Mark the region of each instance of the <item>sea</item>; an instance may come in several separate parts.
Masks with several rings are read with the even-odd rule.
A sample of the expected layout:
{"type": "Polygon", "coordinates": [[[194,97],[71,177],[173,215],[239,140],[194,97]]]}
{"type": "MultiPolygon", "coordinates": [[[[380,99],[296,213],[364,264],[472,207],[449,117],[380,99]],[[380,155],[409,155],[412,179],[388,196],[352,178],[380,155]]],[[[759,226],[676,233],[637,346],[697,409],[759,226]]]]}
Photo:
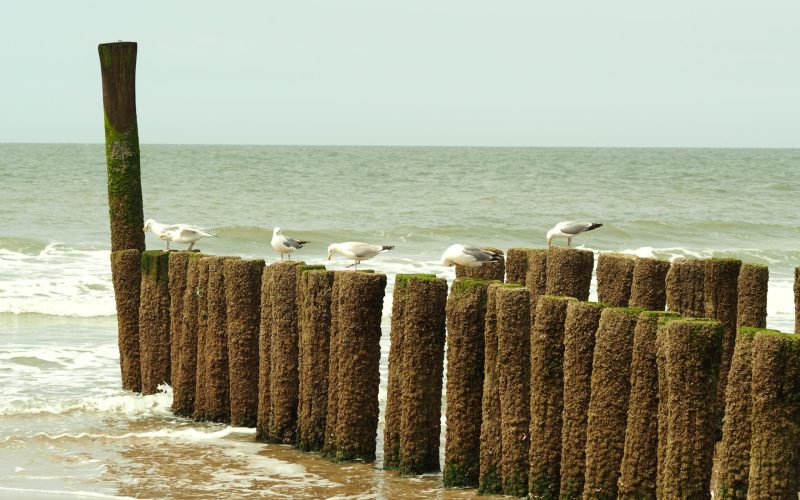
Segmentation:
{"type": "MultiPolygon", "coordinates": [[[[475,490],[443,490],[439,473],[404,479],[382,469],[382,425],[385,403],[392,289],[396,273],[432,272],[453,281],[454,271],[439,265],[440,254],[453,242],[504,248],[545,246],[545,232],[562,219],[601,222],[603,227],[575,238],[573,244],[596,252],[613,251],[672,259],[678,257],[732,257],[769,266],[768,327],[784,331],[794,330],[793,267],[800,265],[800,149],[652,149],[145,145],[141,149],[144,216],[165,223],[185,222],[212,228],[220,237],[201,240],[197,246],[205,253],[277,260],[269,242],[275,225],[291,236],[310,241],[294,258],[343,270],[346,260],[326,261],[326,248],[331,242],[360,241],[396,247],[362,265],[388,275],[383,321],[378,456],[376,463],[333,464],[316,455],[254,441],[254,429],[195,422],[171,414],[171,388],[165,385],[157,395],[143,396],[121,390],[114,301],[109,264],[110,244],[104,148],[103,144],[0,144],[0,481],[0,498],[462,498],[475,496],[475,490]]],[[[164,243],[148,233],[147,247],[164,248],[164,243]]]]}

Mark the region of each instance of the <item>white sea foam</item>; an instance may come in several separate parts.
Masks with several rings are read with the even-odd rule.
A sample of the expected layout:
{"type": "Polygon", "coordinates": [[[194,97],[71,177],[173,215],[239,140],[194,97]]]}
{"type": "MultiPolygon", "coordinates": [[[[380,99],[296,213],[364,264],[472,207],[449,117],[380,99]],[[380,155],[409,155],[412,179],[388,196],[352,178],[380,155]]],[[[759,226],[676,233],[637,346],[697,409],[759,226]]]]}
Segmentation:
{"type": "Polygon", "coordinates": [[[18,488],[0,486],[0,492],[17,493],[19,498],[27,498],[21,495],[30,495],[30,498],[38,497],[42,499],[42,495],[46,495],[54,497],[58,497],[97,498],[111,499],[136,500],[132,497],[112,495],[105,494],[97,492],[85,491],[53,490],[38,489],[18,488]]]}
{"type": "Polygon", "coordinates": [[[85,317],[114,315],[115,308],[110,270],[109,252],[100,250],[78,250],[54,241],[35,255],[0,248],[0,313],[36,313],[63,316],[78,316],[85,317]]]}

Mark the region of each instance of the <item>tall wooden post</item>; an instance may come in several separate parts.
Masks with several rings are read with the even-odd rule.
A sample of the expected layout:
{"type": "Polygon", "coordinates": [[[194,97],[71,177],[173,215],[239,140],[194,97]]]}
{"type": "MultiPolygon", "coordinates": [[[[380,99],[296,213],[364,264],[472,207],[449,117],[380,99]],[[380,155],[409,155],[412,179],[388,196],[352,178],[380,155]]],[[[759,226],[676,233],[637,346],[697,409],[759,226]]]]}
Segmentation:
{"type": "Polygon", "coordinates": [[[112,273],[117,310],[118,332],[123,388],[138,392],[141,388],[139,357],[139,342],[138,307],[140,298],[139,267],[140,254],[145,250],[138,133],[135,103],[135,73],[137,45],[131,41],[98,45],[102,79],[107,169],[107,183],[110,225],[111,229],[112,273]]]}
{"type": "Polygon", "coordinates": [[[143,212],[140,167],[140,157],[135,96],[135,78],[137,47],[136,42],[119,42],[98,45],[100,59],[103,93],[110,225],[111,229],[112,251],[127,249],[145,250],[145,242],[143,230],[143,212]]]}

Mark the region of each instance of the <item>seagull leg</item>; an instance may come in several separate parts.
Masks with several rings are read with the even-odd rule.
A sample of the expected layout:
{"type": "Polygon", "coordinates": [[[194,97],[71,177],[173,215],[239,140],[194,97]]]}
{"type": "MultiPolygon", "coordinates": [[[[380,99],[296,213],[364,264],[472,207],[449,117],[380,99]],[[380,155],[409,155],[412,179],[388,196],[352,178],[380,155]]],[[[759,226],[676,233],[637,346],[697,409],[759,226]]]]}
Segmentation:
{"type": "Polygon", "coordinates": [[[191,242],[191,243],[188,248],[187,250],[190,251],[192,250],[195,242],[191,242]]]}
{"type": "Polygon", "coordinates": [[[572,246],[571,245],[571,239],[573,238],[568,238],[568,247],[572,246]]]}

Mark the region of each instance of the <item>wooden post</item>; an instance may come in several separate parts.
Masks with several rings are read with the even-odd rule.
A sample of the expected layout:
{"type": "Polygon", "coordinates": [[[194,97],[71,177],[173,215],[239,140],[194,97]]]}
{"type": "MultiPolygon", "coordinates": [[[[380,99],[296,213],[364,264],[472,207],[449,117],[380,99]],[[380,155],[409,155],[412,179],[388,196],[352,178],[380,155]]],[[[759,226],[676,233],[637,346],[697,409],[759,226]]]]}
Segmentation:
{"type": "Polygon", "coordinates": [[[518,285],[502,285],[496,292],[496,322],[498,344],[497,353],[497,360],[499,380],[500,424],[502,445],[501,460],[501,475],[503,492],[507,495],[522,496],[527,495],[529,463],[528,458],[530,442],[529,430],[530,424],[530,292],[525,288],[518,285]]]}
{"type": "Polygon", "coordinates": [[[536,316],[537,320],[530,333],[530,439],[529,462],[529,490],[533,498],[557,498],[559,494],[562,439],[562,415],[564,407],[564,343],[565,323],[568,305],[576,299],[567,297],[541,296],[538,302],[536,316]]]}
{"type": "Polygon", "coordinates": [[[666,277],[670,267],[670,261],[654,258],[638,258],[634,266],[629,306],[642,308],[648,310],[663,311],[666,305],[666,277]]]}
{"type": "Polygon", "coordinates": [[[300,311],[299,348],[299,392],[298,415],[298,434],[297,447],[304,451],[319,451],[323,448],[326,422],[328,390],[331,310],[331,297],[334,275],[334,271],[326,271],[323,266],[304,266],[301,270],[298,289],[300,311]]]}
{"type": "Polygon", "coordinates": [[[635,263],[637,259],[633,255],[607,252],[602,252],[598,258],[596,275],[597,281],[598,302],[613,307],[624,307],[629,305],[635,263]]]}
{"type": "Polygon", "coordinates": [[[107,169],[107,184],[112,256],[112,277],[117,308],[118,335],[123,388],[132,391],[141,391],[141,371],[139,351],[139,306],[140,294],[139,275],[140,255],[145,249],[138,132],[135,98],[135,76],[137,45],[131,41],[98,45],[102,79],[107,169]],[[136,256],[118,251],[137,251],[136,256]]]}
{"type": "Polygon", "coordinates": [[[229,259],[224,262],[224,276],[226,300],[226,322],[228,338],[228,367],[230,387],[230,417],[232,426],[255,427],[257,422],[258,385],[253,383],[259,365],[258,344],[260,317],[260,301],[261,279],[265,262],[260,259],[247,260],[241,259],[229,259]]]}
{"type": "Polygon", "coordinates": [[[560,498],[569,499],[581,499],[583,493],[585,470],[585,448],[589,405],[590,401],[592,364],[596,333],[603,306],[593,302],[570,302],[567,306],[564,328],[564,355],[563,360],[564,382],[562,425],[561,439],[562,443],[560,473],[560,498]]]}
{"type": "Polygon", "coordinates": [[[723,332],[719,322],[705,319],[684,319],[670,321],[664,327],[666,353],[667,411],[666,455],[663,470],[663,489],[661,498],[711,498],[711,477],[714,451],[716,419],[716,393],[722,347],[723,332]]]}
{"type": "Polygon", "coordinates": [[[395,289],[406,287],[408,292],[405,297],[403,367],[401,387],[402,403],[400,415],[400,473],[413,475],[439,471],[439,453],[444,352],[445,338],[445,308],[447,297],[447,281],[432,275],[397,275],[395,289]]]}
{"type": "Polygon", "coordinates": [[[141,253],[136,248],[112,252],[111,261],[112,277],[116,304],[121,375],[123,389],[135,392],[141,392],[141,378],[139,324],[139,314],[141,283],[141,253]]]}
{"type": "Polygon", "coordinates": [[[140,357],[142,379],[142,395],[156,394],[158,385],[171,383],[170,338],[170,299],[168,283],[168,268],[169,254],[159,250],[143,252],[141,256],[141,289],[139,313],[140,357]]]}
{"type": "MultiPolygon", "coordinates": [[[[171,383],[173,391],[173,412],[184,416],[190,414],[191,410],[187,409],[187,405],[193,406],[195,374],[183,369],[182,365],[190,364],[196,367],[196,353],[186,352],[186,357],[193,357],[184,361],[182,357],[185,351],[184,347],[187,343],[185,337],[190,336],[196,343],[196,329],[192,331],[196,326],[196,303],[185,302],[186,290],[190,288],[190,281],[189,272],[190,262],[196,260],[201,254],[197,252],[180,251],[169,253],[170,330],[171,383]],[[184,310],[187,305],[195,310],[192,320],[188,322],[184,310]],[[188,379],[190,377],[191,387],[191,399],[187,398],[188,379]]],[[[193,283],[196,288],[196,270],[193,283]]]]}
{"type": "Polygon", "coordinates": [[[630,391],[630,371],[635,327],[640,310],[635,308],[605,308],[602,312],[597,332],[593,360],[591,386],[591,397],[589,407],[586,443],[586,463],[585,480],[583,496],[587,499],[616,498],[622,457],[624,451],[625,433],[630,391]]]}
{"type": "Polygon", "coordinates": [[[634,332],[634,339],[631,369],[631,387],[624,447],[619,484],[619,499],[656,498],[658,427],[658,419],[653,416],[658,414],[658,372],[656,356],[656,346],[658,327],[680,317],[678,313],[663,311],[644,311],[639,315],[634,332]]]}
{"type": "Polygon", "coordinates": [[[181,324],[180,333],[177,344],[177,352],[175,348],[176,344],[173,338],[173,355],[179,360],[172,374],[173,388],[173,412],[177,415],[189,417],[193,415],[196,395],[197,351],[199,328],[198,308],[201,289],[205,287],[205,282],[200,283],[200,263],[202,254],[197,253],[197,258],[188,258],[186,274],[186,284],[182,298],[181,317],[175,320],[181,324]]]}
{"type": "Polygon", "coordinates": [[[480,455],[480,434],[481,408],[484,374],[484,323],[488,294],[489,281],[467,279],[457,279],[452,285],[447,304],[447,360],[448,372],[446,398],[447,398],[445,464],[443,472],[443,484],[447,487],[477,487],[479,483],[480,455]]]}
{"type": "Polygon", "coordinates": [[[795,499],[800,488],[800,335],[763,331],[756,334],[753,344],[752,379],[752,432],[748,498],[795,499]]]}
{"type": "Polygon", "coordinates": [[[488,287],[486,313],[484,320],[484,382],[482,394],[482,414],[480,434],[480,451],[479,494],[485,494],[502,493],[501,476],[501,457],[502,449],[500,399],[499,393],[498,350],[497,321],[497,292],[502,284],[492,284],[488,287]]]}
{"type": "Polygon", "coordinates": [[[143,209],[142,200],[138,130],[136,111],[135,80],[137,44],[133,42],[118,42],[98,45],[98,50],[100,59],[103,94],[109,206],[112,251],[130,249],[145,250],[143,209]]]}
{"type": "Polygon", "coordinates": [[[593,251],[573,248],[557,247],[548,248],[546,266],[547,272],[546,291],[547,295],[556,295],[573,297],[584,301],[588,299],[591,280],[594,263],[593,251]]]}
{"type": "Polygon", "coordinates": [[[666,292],[667,308],[686,317],[704,317],[704,277],[705,261],[701,259],[687,258],[677,258],[672,263],[666,277],[666,292]]]}
{"type": "Polygon", "coordinates": [[[723,431],[723,437],[719,452],[719,468],[716,497],[733,500],[743,500],[747,498],[752,430],[752,371],[753,343],[756,333],[766,330],[741,326],[737,334],[726,394],[726,410],[723,431]]]}

